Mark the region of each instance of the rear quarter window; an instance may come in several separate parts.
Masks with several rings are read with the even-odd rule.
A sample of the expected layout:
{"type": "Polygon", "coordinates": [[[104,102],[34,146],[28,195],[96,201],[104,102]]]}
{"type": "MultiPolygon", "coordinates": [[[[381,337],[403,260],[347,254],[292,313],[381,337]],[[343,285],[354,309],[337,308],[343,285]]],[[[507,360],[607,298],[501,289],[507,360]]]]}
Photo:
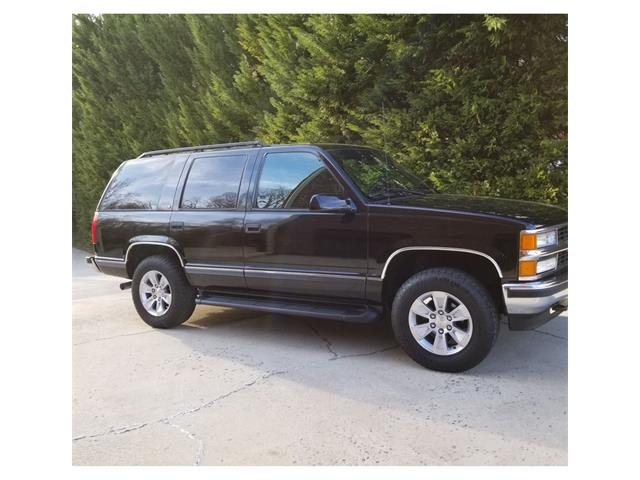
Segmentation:
{"type": "Polygon", "coordinates": [[[154,157],[146,159],[136,159],[124,163],[108,186],[100,205],[100,210],[154,210],[158,208],[158,203],[169,172],[174,161],[174,157],[154,157]]]}

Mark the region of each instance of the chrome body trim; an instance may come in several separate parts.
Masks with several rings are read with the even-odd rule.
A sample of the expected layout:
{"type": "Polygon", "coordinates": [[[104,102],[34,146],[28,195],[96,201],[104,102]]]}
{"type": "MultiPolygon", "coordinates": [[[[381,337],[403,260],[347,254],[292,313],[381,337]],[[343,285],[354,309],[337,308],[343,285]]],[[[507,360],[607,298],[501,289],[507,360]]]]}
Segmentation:
{"type": "Polygon", "coordinates": [[[100,256],[96,255],[95,257],[94,255],[95,260],[99,260],[117,262],[124,262],[125,260],[121,258],[114,257],[100,256]]]}
{"type": "Polygon", "coordinates": [[[131,243],[127,249],[124,260],[124,263],[127,264],[129,252],[130,252],[131,248],[137,245],[155,245],[167,247],[172,249],[177,255],[183,268],[185,264],[182,256],[175,247],[167,243],[160,242],[146,241],[143,242],[137,242],[131,243]]]}
{"type": "Polygon", "coordinates": [[[247,275],[257,274],[274,275],[286,275],[312,277],[350,279],[366,280],[366,276],[353,273],[324,272],[310,271],[276,270],[272,269],[243,268],[214,265],[193,264],[187,263],[184,268],[189,271],[196,271],[216,273],[243,273],[247,275]]]}
{"type": "Polygon", "coordinates": [[[417,246],[413,247],[407,247],[401,248],[393,252],[387,259],[383,268],[380,278],[384,279],[386,272],[391,261],[395,256],[403,252],[416,250],[439,251],[449,251],[456,252],[473,254],[481,256],[489,260],[495,268],[500,278],[503,278],[502,272],[497,262],[490,256],[482,252],[474,250],[461,248],[447,247],[423,246],[417,246]]]}
{"type": "Polygon", "coordinates": [[[533,234],[538,233],[554,230],[558,230],[563,227],[568,226],[568,221],[563,223],[549,226],[537,228],[537,229],[524,230],[521,232],[525,233],[529,233],[533,234]]]}
{"type": "Polygon", "coordinates": [[[557,304],[568,305],[568,279],[565,278],[560,280],[556,279],[544,281],[525,283],[507,283],[502,286],[505,304],[508,314],[521,315],[534,315],[542,312],[557,304]],[[519,294],[528,296],[513,296],[513,294],[519,294]],[[551,293],[547,293],[550,289],[551,293]]]}
{"type": "Polygon", "coordinates": [[[185,265],[185,269],[195,270],[212,271],[241,273],[244,271],[243,268],[232,267],[214,266],[205,265],[199,264],[189,264],[189,263],[185,265]]]}
{"type": "Polygon", "coordinates": [[[89,257],[85,257],[85,262],[91,264],[95,269],[95,270],[101,273],[100,269],[97,264],[96,261],[97,256],[87,256],[89,257]]]}
{"type": "Polygon", "coordinates": [[[330,273],[302,271],[280,270],[256,269],[249,268],[245,270],[245,275],[252,274],[283,275],[314,277],[330,278],[349,279],[355,279],[364,280],[367,278],[363,275],[348,273],[340,273],[334,272],[330,273]]]}
{"type": "Polygon", "coordinates": [[[568,250],[568,247],[558,249],[554,246],[553,248],[546,247],[543,249],[532,250],[520,251],[520,260],[536,260],[557,254],[568,250]]]}

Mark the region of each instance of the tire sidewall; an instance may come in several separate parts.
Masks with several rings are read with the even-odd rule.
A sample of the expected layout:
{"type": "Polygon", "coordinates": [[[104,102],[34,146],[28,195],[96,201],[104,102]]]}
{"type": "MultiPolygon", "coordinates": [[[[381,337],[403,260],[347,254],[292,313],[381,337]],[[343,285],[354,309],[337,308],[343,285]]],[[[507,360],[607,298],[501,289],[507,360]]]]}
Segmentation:
{"type": "Polygon", "coordinates": [[[148,324],[155,328],[172,328],[186,321],[195,307],[195,296],[192,288],[189,284],[181,267],[167,257],[155,255],[147,258],[140,262],[135,271],[132,280],[132,299],[139,316],[148,324]],[[139,289],[141,280],[146,273],[152,270],[159,271],[167,280],[170,286],[172,299],[168,309],[162,316],[155,316],[146,311],[141,301],[139,289]]]}
{"type": "Polygon", "coordinates": [[[435,271],[425,271],[415,275],[408,280],[397,293],[392,306],[391,316],[393,329],[398,341],[412,359],[430,369],[453,372],[462,371],[477,365],[489,352],[496,338],[498,325],[497,314],[493,305],[487,304],[488,294],[487,290],[471,277],[458,271],[453,279],[435,271]],[[410,307],[417,298],[430,291],[443,291],[455,296],[465,305],[470,312],[473,324],[473,329],[471,339],[464,349],[454,354],[443,356],[432,353],[423,348],[412,335],[409,324],[409,317],[410,307]],[[462,273],[464,282],[456,280],[462,273]]]}

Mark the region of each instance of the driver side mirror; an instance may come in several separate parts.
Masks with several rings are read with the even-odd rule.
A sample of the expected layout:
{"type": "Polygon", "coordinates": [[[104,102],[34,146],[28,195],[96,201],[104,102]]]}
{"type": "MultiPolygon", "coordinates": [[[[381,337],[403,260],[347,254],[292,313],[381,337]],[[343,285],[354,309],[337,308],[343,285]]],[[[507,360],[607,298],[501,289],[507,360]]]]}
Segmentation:
{"type": "Polygon", "coordinates": [[[357,210],[355,205],[351,199],[342,199],[334,195],[316,194],[311,197],[309,208],[312,211],[319,211],[331,213],[343,213],[352,214],[356,212],[357,210]]]}

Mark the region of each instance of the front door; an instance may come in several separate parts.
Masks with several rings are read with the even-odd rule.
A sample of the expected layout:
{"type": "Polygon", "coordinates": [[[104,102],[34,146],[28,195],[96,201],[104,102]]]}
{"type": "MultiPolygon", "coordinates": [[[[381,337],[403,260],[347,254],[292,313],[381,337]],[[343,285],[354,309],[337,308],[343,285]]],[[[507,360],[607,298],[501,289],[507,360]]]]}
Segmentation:
{"type": "Polygon", "coordinates": [[[262,151],[256,179],[252,181],[253,191],[249,196],[244,228],[245,275],[248,289],[284,294],[310,295],[337,298],[363,298],[365,290],[366,264],[366,213],[362,208],[354,214],[309,211],[309,201],[314,194],[351,196],[318,153],[311,149],[298,150],[271,148],[262,151]]]}

